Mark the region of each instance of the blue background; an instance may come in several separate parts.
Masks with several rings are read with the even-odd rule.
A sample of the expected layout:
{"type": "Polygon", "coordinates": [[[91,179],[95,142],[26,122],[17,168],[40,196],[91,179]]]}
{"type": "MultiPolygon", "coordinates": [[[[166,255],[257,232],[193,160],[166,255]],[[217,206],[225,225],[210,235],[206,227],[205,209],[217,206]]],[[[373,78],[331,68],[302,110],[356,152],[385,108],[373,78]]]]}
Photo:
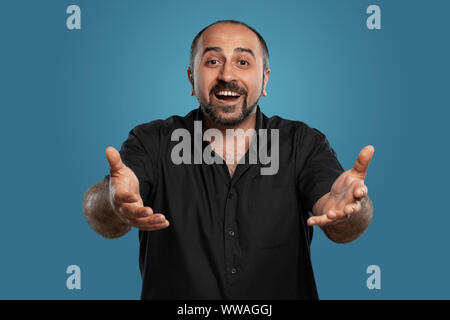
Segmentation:
{"type": "Polygon", "coordinates": [[[360,149],[370,143],[376,148],[366,180],[375,209],[371,226],[358,240],[346,245],[332,243],[316,228],[312,246],[312,259],[320,297],[326,299],[448,299],[450,261],[447,246],[449,241],[448,180],[449,59],[450,55],[448,14],[450,10],[449,1],[316,1],[135,1],[33,1],[1,1],[0,18],[0,72],[1,142],[0,299],[139,299],[141,282],[138,266],[138,237],[136,228],[121,239],[105,240],[89,228],[81,211],[82,196],[89,186],[101,180],[108,171],[104,150],[109,145],[119,148],[130,130],[138,124],[176,114],[183,115],[198,106],[187,79],[188,51],[194,35],[211,22],[221,19],[239,19],[251,25],[263,35],[269,45],[271,73],[267,96],[259,101],[264,113],[306,122],[326,134],[346,170],[352,166],[360,149]],[[371,3],[381,6],[382,30],[368,30],[366,9],[371,3]],[[68,290],[66,268],[72,264],[80,266],[82,275],[81,290],[68,290]],[[373,263],[381,267],[381,290],[368,290],[366,268],[373,263]],[[81,30],[68,30],[66,9],[72,3],[81,7],[81,30]]]}

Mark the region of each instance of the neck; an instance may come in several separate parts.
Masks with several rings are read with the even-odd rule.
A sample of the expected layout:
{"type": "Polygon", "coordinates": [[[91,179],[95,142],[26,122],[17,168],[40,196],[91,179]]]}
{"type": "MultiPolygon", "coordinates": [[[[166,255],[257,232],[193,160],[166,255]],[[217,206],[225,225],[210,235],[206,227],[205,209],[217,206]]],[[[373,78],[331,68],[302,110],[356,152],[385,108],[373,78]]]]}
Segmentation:
{"type": "Polygon", "coordinates": [[[253,136],[246,136],[247,130],[251,129],[256,130],[256,113],[257,108],[256,107],[250,115],[240,123],[236,125],[224,126],[214,122],[204,114],[204,125],[206,130],[211,128],[218,129],[222,135],[222,139],[211,141],[212,149],[222,157],[226,162],[230,171],[230,175],[233,175],[234,170],[236,167],[239,160],[244,156],[248,149],[253,136]],[[234,131],[231,139],[227,139],[227,129],[237,130],[238,129],[242,129],[242,131],[234,131]]]}

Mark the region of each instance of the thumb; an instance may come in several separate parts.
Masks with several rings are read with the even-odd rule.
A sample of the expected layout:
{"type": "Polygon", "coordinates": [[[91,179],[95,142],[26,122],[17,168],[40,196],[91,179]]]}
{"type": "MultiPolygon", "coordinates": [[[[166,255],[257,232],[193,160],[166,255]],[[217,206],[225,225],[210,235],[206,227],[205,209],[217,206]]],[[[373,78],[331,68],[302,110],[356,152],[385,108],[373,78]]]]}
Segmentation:
{"type": "Polygon", "coordinates": [[[111,147],[107,147],[105,151],[106,157],[109,163],[111,173],[112,173],[116,172],[125,167],[125,166],[121,160],[120,154],[119,153],[115,148],[111,147]]]}
{"type": "Polygon", "coordinates": [[[353,167],[353,171],[360,175],[362,175],[365,179],[370,161],[374,153],[374,148],[372,145],[368,145],[361,150],[353,167]]]}

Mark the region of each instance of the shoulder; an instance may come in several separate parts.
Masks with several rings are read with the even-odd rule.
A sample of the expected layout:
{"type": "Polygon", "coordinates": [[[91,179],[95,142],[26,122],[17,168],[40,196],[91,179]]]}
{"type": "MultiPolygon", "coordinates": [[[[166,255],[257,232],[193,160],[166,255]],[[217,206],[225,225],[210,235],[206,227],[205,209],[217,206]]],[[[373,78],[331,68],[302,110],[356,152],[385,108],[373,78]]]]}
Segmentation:
{"type": "Polygon", "coordinates": [[[294,134],[297,138],[304,139],[306,138],[319,139],[319,140],[325,138],[325,135],[319,130],[310,126],[306,123],[302,121],[286,119],[275,115],[276,116],[267,117],[266,115],[262,115],[268,129],[278,129],[282,132],[285,132],[289,134],[294,134]]]}
{"type": "Polygon", "coordinates": [[[138,125],[133,128],[130,133],[133,134],[143,141],[148,140],[154,141],[155,139],[159,140],[159,139],[164,137],[170,135],[173,130],[180,128],[187,128],[189,124],[195,119],[195,110],[191,110],[186,116],[173,115],[165,119],[159,119],[138,125]]]}
{"type": "Polygon", "coordinates": [[[302,158],[308,158],[312,154],[323,151],[327,151],[335,154],[334,150],[331,147],[327,138],[323,132],[318,129],[313,127],[302,121],[296,120],[291,120],[276,116],[268,117],[264,115],[263,118],[266,123],[266,128],[271,129],[279,129],[279,136],[280,146],[284,145],[296,151],[293,151],[302,158]]]}

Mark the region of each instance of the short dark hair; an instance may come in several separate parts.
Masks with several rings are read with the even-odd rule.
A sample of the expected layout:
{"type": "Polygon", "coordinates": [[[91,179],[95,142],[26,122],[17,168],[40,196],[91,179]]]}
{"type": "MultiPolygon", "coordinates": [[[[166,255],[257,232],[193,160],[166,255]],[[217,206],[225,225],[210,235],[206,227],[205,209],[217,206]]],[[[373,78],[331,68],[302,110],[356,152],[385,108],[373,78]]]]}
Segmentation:
{"type": "Polygon", "coordinates": [[[234,20],[219,20],[207,26],[200,31],[195,37],[192,42],[190,50],[190,61],[189,66],[192,72],[193,70],[194,61],[197,51],[197,47],[198,41],[201,36],[205,30],[214,25],[221,23],[229,23],[243,26],[249,29],[255,33],[259,40],[262,48],[263,54],[263,73],[269,68],[269,53],[267,45],[264,39],[256,30],[245,23],[240,21],[234,20]]]}

